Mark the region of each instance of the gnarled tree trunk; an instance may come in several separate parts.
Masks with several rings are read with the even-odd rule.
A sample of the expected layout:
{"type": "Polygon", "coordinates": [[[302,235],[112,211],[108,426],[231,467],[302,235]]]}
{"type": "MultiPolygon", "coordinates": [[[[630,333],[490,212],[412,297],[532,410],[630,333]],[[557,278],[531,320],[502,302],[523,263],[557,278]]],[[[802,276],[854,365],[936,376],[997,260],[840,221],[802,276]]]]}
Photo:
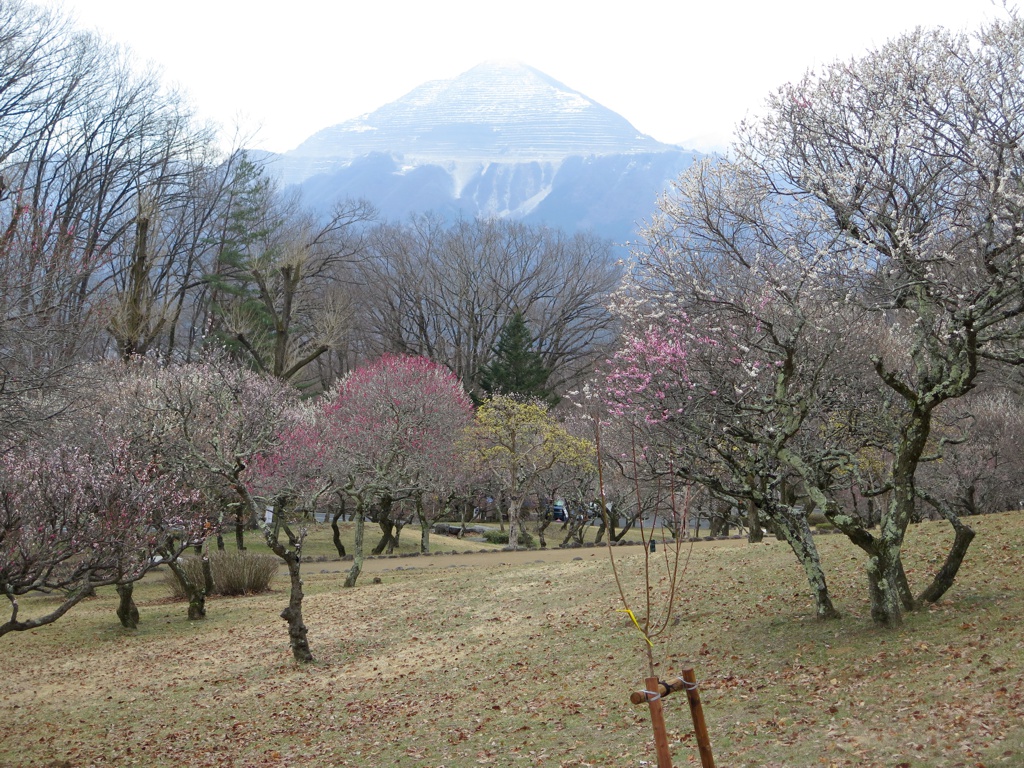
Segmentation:
{"type": "Polygon", "coordinates": [[[299,552],[290,551],[283,553],[277,552],[285,561],[289,573],[290,583],[289,603],[280,615],[287,622],[290,646],[295,660],[304,663],[314,661],[308,642],[307,629],[303,621],[302,604],[304,598],[303,585],[300,572],[301,566],[301,558],[299,552]]]}
{"type": "Polygon", "coordinates": [[[840,614],[831,601],[825,576],[809,525],[805,516],[793,510],[786,508],[776,510],[770,517],[775,521],[777,528],[790,546],[803,568],[815,601],[815,613],[817,619],[827,619],[838,618],[840,614]]]}
{"type": "Polygon", "coordinates": [[[116,613],[123,627],[127,629],[137,629],[140,619],[139,611],[136,604],[133,599],[134,582],[127,582],[125,583],[119,583],[115,585],[116,590],[119,597],[119,603],[116,613]]]}
{"type": "Polygon", "coordinates": [[[206,614],[205,601],[207,594],[205,583],[201,585],[194,584],[185,570],[177,559],[168,560],[168,566],[177,579],[183,590],[189,603],[188,608],[188,619],[191,621],[204,619],[206,614]]]}
{"type": "Polygon", "coordinates": [[[365,512],[363,503],[360,501],[357,505],[355,520],[355,535],[353,559],[353,563],[348,575],[345,580],[344,587],[349,588],[354,588],[361,571],[364,559],[364,524],[365,512]]]}

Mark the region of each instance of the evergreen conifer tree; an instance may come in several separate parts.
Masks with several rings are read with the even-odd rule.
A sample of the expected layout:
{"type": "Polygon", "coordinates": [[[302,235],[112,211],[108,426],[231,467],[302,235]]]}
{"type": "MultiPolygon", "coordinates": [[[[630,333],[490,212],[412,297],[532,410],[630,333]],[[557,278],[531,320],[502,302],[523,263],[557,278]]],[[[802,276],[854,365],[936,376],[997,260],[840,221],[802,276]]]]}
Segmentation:
{"type": "Polygon", "coordinates": [[[552,370],[544,364],[541,354],[535,348],[535,342],[525,318],[518,310],[504,325],[494,350],[494,357],[481,371],[480,385],[487,395],[502,394],[538,399],[554,406],[560,398],[546,386],[552,370]]]}
{"type": "Polygon", "coordinates": [[[270,218],[273,192],[271,179],[243,152],[233,173],[223,226],[222,241],[213,273],[205,275],[205,281],[211,288],[210,308],[213,316],[208,332],[209,339],[258,370],[272,343],[274,328],[273,320],[259,294],[259,287],[254,279],[254,267],[260,259],[267,260],[266,246],[274,229],[282,223],[270,218]]]}

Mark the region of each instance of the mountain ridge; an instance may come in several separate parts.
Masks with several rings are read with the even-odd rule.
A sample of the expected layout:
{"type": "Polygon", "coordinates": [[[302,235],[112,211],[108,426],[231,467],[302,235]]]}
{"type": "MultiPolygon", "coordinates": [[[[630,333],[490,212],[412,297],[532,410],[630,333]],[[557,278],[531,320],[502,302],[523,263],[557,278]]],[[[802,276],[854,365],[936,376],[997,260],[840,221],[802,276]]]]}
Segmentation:
{"type": "Polygon", "coordinates": [[[374,204],[385,218],[397,219],[429,211],[451,218],[511,218],[573,231],[587,231],[620,243],[636,239],[637,224],[653,214],[658,196],[700,154],[644,136],[623,117],[532,67],[516,62],[485,62],[452,79],[426,82],[399,99],[363,116],[318,131],[289,153],[265,156],[265,166],[287,186],[297,188],[314,207],[326,209],[337,199],[360,197],[374,204]]]}

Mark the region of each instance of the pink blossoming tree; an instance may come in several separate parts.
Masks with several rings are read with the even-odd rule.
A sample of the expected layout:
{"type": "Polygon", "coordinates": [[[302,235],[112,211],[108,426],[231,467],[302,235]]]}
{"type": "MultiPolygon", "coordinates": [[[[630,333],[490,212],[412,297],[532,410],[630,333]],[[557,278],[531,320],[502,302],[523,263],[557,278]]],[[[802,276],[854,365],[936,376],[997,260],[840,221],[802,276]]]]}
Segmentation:
{"type": "Polygon", "coordinates": [[[35,446],[18,455],[9,452],[0,457],[0,584],[11,605],[11,617],[0,625],[0,635],[53,623],[100,585],[131,584],[152,568],[155,555],[172,558],[205,534],[207,521],[197,492],[187,488],[177,473],[167,471],[127,442],[115,440],[89,454],[69,446],[50,449],[35,446]],[[40,615],[21,619],[19,597],[32,593],[63,593],[57,605],[40,615]]]}
{"type": "Polygon", "coordinates": [[[428,493],[446,493],[459,475],[458,439],[472,418],[472,404],[458,379],[444,367],[421,357],[386,356],[371,364],[352,372],[341,381],[323,408],[324,473],[331,478],[335,488],[354,503],[356,527],[353,564],[345,586],[354,586],[361,571],[364,554],[364,523],[371,504],[383,502],[383,507],[401,498],[421,498],[428,493]]]}
{"type": "Polygon", "coordinates": [[[258,516],[258,523],[269,548],[285,562],[290,582],[289,603],[280,615],[287,623],[291,650],[297,662],[313,661],[302,611],[304,595],[301,575],[302,547],[320,500],[333,486],[325,461],[326,444],[316,406],[296,406],[288,410],[286,423],[279,435],[277,443],[252,459],[245,473],[244,498],[258,516]]]}

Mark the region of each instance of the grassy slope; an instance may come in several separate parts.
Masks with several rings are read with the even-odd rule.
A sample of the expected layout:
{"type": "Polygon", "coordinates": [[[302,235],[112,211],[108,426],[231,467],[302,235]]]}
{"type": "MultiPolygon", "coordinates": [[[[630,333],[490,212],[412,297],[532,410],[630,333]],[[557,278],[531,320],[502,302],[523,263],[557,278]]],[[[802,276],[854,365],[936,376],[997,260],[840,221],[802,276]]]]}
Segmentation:
{"type": "MultiPolygon", "coordinates": [[[[48,628],[2,637],[0,766],[17,765],[272,766],[636,766],[654,759],[646,710],[627,701],[645,676],[641,638],[622,613],[607,556],[584,549],[578,561],[520,566],[459,567],[426,573],[405,559],[379,583],[342,591],[340,574],[308,571],[306,613],[316,664],[300,668],[291,663],[281,611],[285,593],[210,601],[208,620],[189,624],[182,604],[167,603],[158,581],[140,586],[141,629],[126,633],[115,623],[113,595],[105,592],[48,628]]],[[[939,605],[911,618],[900,632],[876,631],[868,620],[861,557],[838,535],[819,539],[842,620],[817,624],[800,570],[781,543],[706,542],[693,547],[673,634],[655,641],[663,676],[690,660],[696,666],[718,766],[789,766],[1020,766],[1024,752],[1024,513],[972,520],[979,532],[957,585],[939,605]]],[[[911,530],[906,559],[913,583],[938,564],[947,528],[926,523],[911,530]]],[[[684,698],[669,698],[665,704],[677,767],[697,763],[684,698]]],[[[643,550],[616,550],[622,581],[641,614],[643,550]]],[[[657,573],[652,584],[655,605],[665,584],[657,573]]]]}

